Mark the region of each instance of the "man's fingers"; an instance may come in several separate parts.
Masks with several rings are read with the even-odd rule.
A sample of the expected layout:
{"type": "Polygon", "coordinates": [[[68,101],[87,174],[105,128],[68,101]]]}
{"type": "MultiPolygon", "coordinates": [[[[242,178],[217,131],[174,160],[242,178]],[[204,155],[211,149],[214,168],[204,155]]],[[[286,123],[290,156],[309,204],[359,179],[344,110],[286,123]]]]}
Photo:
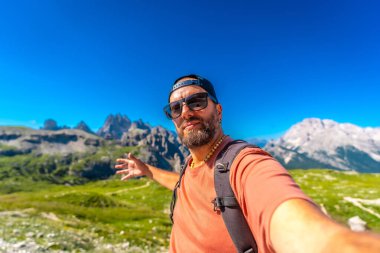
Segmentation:
{"type": "Polygon", "coordinates": [[[128,166],[127,164],[117,164],[116,166],[115,164],[115,169],[122,169],[128,166]]]}
{"type": "Polygon", "coordinates": [[[129,166],[133,166],[134,162],[133,160],[126,158],[118,158],[120,159],[116,159],[116,163],[118,164],[115,165],[115,169],[119,169],[128,168],[129,166]]]}
{"type": "Polygon", "coordinates": [[[119,158],[115,160],[117,161],[115,162],[120,163],[127,163],[129,159],[125,158],[119,158]]]}
{"type": "Polygon", "coordinates": [[[116,174],[127,174],[128,172],[128,175],[130,170],[128,169],[124,169],[126,170],[122,170],[116,171],[116,174]]]}
{"type": "Polygon", "coordinates": [[[115,165],[115,169],[121,169],[117,171],[116,170],[116,174],[124,174],[124,176],[120,179],[125,181],[129,179],[135,177],[133,169],[140,163],[141,165],[141,161],[130,153],[129,153],[125,155],[128,158],[120,158],[116,159],[116,162],[119,163],[115,165]]]}
{"type": "Polygon", "coordinates": [[[132,174],[128,174],[124,176],[120,179],[123,181],[127,180],[134,177],[134,175],[132,174]]]}
{"type": "Polygon", "coordinates": [[[125,169],[129,167],[129,164],[127,160],[123,159],[118,159],[117,158],[117,162],[120,163],[115,165],[115,169],[125,169]],[[118,161],[119,160],[124,160],[122,161],[118,161]]]}
{"type": "Polygon", "coordinates": [[[130,153],[126,154],[126,156],[128,158],[120,158],[116,159],[116,162],[119,163],[123,163],[136,162],[134,163],[138,162],[142,162],[140,160],[133,155],[131,154],[133,153],[130,153]]]}

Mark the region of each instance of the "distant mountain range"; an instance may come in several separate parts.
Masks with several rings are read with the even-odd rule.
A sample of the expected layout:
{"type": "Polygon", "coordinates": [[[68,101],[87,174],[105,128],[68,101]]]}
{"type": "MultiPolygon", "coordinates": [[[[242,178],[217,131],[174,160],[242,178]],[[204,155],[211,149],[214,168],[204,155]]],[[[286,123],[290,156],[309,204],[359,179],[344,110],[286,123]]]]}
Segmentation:
{"type": "Polygon", "coordinates": [[[287,168],[329,168],[341,170],[354,170],[360,172],[365,172],[380,173],[380,128],[363,128],[348,123],[340,124],[334,121],[325,119],[309,118],[293,126],[279,139],[268,142],[264,148],[273,155],[287,168]]]}
{"type": "MultiPolygon", "coordinates": [[[[81,120],[74,129],[64,126],[59,126],[55,120],[51,119],[46,120],[43,127],[39,130],[16,127],[0,127],[0,156],[14,156],[20,154],[46,154],[50,155],[57,154],[93,153],[107,145],[114,145],[123,147],[134,146],[139,147],[140,157],[146,162],[165,169],[178,171],[185,158],[189,153],[187,149],[181,145],[176,133],[159,126],[154,127],[140,120],[132,121],[125,115],[118,114],[114,115],[110,114],[106,119],[103,125],[96,133],[90,129],[86,123],[81,120]]],[[[280,161],[287,169],[298,168],[330,168],[340,170],[354,170],[360,172],[373,172],[380,173],[380,128],[363,128],[350,124],[340,124],[331,120],[325,120],[309,118],[293,126],[279,140],[248,139],[247,141],[264,148],[280,161]]]]}
{"type": "Polygon", "coordinates": [[[141,159],[155,166],[169,170],[179,170],[185,158],[189,153],[185,147],[181,145],[175,133],[159,126],[153,127],[141,120],[132,121],[125,115],[117,114],[115,115],[111,114],[106,119],[103,125],[96,133],[92,131],[86,123],[81,121],[72,129],[66,126],[59,126],[56,121],[52,119],[48,119],[44,122],[44,126],[39,130],[23,127],[0,127],[0,156],[13,156],[19,154],[27,154],[32,153],[36,155],[43,154],[51,155],[58,154],[64,155],[78,153],[93,153],[105,145],[138,146],[141,159]]]}

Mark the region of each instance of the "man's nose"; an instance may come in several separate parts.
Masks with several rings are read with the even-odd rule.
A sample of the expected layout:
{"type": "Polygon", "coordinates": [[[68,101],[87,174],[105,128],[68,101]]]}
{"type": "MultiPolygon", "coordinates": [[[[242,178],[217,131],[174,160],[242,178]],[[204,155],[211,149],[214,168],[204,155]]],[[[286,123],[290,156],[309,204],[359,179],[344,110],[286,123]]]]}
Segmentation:
{"type": "Polygon", "coordinates": [[[193,111],[188,107],[186,103],[183,103],[181,115],[181,117],[185,119],[188,118],[193,115],[193,111]]]}

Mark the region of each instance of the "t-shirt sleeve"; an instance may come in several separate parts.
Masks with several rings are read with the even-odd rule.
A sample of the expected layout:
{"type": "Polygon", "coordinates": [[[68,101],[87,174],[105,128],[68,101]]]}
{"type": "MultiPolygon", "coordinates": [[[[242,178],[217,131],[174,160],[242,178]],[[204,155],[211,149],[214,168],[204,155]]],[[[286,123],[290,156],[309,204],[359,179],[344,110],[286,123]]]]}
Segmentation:
{"type": "Polygon", "coordinates": [[[270,240],[270,223],[272,215],[277,207],[286,200],[300,198],[312,202],[310,198],[303,193],[299,187],[294,181],[286,169],[277,161],[265,152],[260,149],[254,148],[246,148],[235,159],[231,167],[230,181],[233,190],[257,242],[260,252],[273,252],[270,240]]]}

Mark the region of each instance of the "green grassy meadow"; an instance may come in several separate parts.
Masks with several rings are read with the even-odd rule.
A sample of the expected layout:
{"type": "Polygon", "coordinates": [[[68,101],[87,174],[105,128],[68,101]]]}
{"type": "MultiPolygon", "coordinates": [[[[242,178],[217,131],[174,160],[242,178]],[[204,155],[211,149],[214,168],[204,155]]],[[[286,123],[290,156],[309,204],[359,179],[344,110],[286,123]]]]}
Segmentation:
{"type": "MultiPolygon", "coordinates": [[[[367,223],[368,228],[376,232],[380,233],[380,219],[377,217],[355,206],[351,203],[344,200],[344,197],[348,197],[367,200],[371,200],[380,199],[380,174],[361,174],[342,172],[331,170],[303,170],[290,170],[292,175],[301,188],[306,193],[317,203],[325,208],[330,216],[340,223],[346,224],[348,219],[357,215],[367,223]]],[[[367,205],[368,208],[380,215],[380,206],[372,205],[367,205]]]]}
{"type": "MultiPolygon", "coordinates": [[[[115,177],[111,179],[87,183],[82,185],[56,185],[47,183],[24,180],[14,181],[2,181],[0,197],[0,238],[7,242],[16,244],[21,241],[32,242],[36,244],[42,252],[58,250],[72,252],[167,252],[171,224],[168,217],[171,192],[146,178],[124,182],[115,177]],[[12,194],[3,190],[13,188],[12,194]]],[[[380,199],[380,175],[370,174],[351,174],[328,170],[316,170],[292,170],[291,173],[303,190],[319,204],[323,205],[330,215],[339,222],[346,224],[349,218],[358,215],[368,223],[369,229],[380,233],[380,219],[344,200],[344,196],[363,199],[380,199]]],[[[366,205],[375,212],[380,213],[380,206],[366,205]]]]}
{"type": "Polygon", "coordinates": [[[171,192],[147,179],[143,178],[126,182],[115,179],[94,182],[76,186],[50,185],[42,183],[32,183],[34,187],[29,186],[27,192],[20,192],[0,195],[0,224],[7,224],[1,228],[0,237],[7,241],[18,241],[32,238],[42,245],[47,245],[46,249],[51,249],[70,251],[98,251],[103,248],[100,252],[115,252],[107,249],[106,245],[112,245],[120,248],[120,252],[127,252],[129,248],[134,252],[147,251],[158,252],[167,250],[171,222],[168,217],[168,208],[171,197],[171,192]]]}

